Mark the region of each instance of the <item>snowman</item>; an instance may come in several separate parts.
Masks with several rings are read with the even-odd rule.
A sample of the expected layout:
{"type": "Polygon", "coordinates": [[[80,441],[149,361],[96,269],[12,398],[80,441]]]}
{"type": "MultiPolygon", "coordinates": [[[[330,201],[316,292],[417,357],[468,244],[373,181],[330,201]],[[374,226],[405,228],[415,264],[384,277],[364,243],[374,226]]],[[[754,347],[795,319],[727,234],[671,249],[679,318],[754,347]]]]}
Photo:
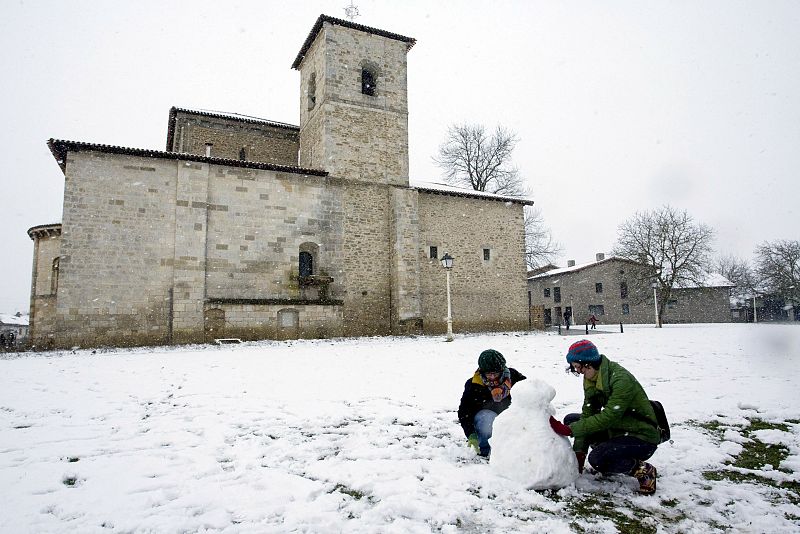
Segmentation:
{"type": "Polygon", "coordinates": [[[550,403],[555,396],[555,389],[548,384],[538,379],[528,379],[515,385],[513,391],[513,403],[494,423],[492,432],[490,465],[500,475],[519,482],[529,489],[539,490],[563,488],[573,483],[578,478],[578,467],[574,452],[568,439],[555,433],[550,426],[549,417],[555,413],[550,403]]]}

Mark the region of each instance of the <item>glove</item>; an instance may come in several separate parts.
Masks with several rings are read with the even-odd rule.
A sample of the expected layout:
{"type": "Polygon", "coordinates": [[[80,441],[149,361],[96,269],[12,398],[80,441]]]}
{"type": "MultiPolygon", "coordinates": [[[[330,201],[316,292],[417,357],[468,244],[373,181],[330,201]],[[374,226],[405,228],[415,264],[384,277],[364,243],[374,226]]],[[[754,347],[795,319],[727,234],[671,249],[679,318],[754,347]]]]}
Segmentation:
{"type": "Polygon", "coordinates": [[[476,433],[472,433],[468,438],[468,446],[473,448],[476,452],[478,454],[480,450],[478,442],[478,436],[476,433]]]}
{"type": "Polygon", "coordinates": [[[571,436],[572,432],[569,426],[565,425],[557,420],[552,416],[550,416],[549,421],[551,428],[558,434],[562,436],[571,436]]]}
{"type": "Polygon", "coordinates": [[[579,474],[582,474],[584,470],[585,463],[586,457],[586,453],[584,452],[575,452],[575,454],[578,464],[578,468],[579,474]]]}

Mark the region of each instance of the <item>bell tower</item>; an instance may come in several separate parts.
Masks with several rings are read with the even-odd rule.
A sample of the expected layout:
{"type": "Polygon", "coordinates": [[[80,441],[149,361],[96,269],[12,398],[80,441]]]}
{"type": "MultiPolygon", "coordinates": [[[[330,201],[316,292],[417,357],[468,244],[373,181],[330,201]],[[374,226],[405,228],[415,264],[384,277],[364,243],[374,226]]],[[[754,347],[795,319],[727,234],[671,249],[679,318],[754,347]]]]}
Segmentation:
{"type": "Polygon", "coordinates": [[[415,39],[328,16],[320,15],[291,67],[301,72],[299,165],[303,167],[323,169],[334,177],[391,185],[408,186],[408,132],[407,53],[415,43],[415,39]]]}

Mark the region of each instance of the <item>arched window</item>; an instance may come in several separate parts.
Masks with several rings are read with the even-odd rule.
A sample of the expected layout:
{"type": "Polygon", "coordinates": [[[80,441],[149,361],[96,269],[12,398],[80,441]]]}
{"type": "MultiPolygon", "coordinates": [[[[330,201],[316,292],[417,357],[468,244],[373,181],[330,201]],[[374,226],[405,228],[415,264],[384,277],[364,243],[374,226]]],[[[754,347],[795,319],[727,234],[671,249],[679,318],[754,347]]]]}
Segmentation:
{"type": "Polygon", "coordinates": [[[59,268],[60,258],[56,257],[52,262],[51,281],[51,294],[55,294],[57,293],[59,273],[59,268]]]}
{"type": "Polygon", "coordinates": [[[311,253],[307,251],[301,251],[299,254],[299,274],[301,277],[305,276],[309,276],[313,275],[313,257],[311,253]]]}
{"type": "Polygon", "coordinates": [[[371,96],[375,96],[376,82],[374,73],[371,69],[363,68],[362,71],[362,93],[371,96]]]}

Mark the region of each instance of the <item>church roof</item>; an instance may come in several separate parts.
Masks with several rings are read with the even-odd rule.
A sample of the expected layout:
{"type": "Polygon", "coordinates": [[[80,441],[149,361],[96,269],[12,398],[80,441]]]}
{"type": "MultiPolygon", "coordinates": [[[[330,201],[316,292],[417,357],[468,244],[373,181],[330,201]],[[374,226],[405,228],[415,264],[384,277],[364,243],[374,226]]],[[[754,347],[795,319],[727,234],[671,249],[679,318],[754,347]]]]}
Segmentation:
{"type": "Polygon", "coordinates": [[[160,151],[156,150],[131,148],[111,145],[52,139],[49,139],[47,144],[63,172],[66,168],[66,156],[68,151],[79,151],[83,150],[153,158],[200,162],[221,165],[274,171],[298,174],[321,176],[328,176],[327,171],[253,161],[247,161],[214,157],[185,153],[160,151]]]}
{"type": "Polygon", "coordinates": [[[424,192],[454,196],[476,198],[488,200],[494,200],[514,203],[526,205],[534,205],[534,201],[529,199],[495,194],[474,190],[461,188],[446,184],[434,182],[416,182],[409,185],[414,189],[424,192]]]}
{"type": "Polygon", "coordinates": [[[204,110],[195,110],[173,106],[169,112],[169,116],[167,138],[167,152],[173,146],[173,142],[177,117],[177,113],[214,118],[219,118],[253,124],[259,124],[299,132],[300,128],[297,126],[250,116],[233,113],[204,110]]]}
{"type": "Polygon", "coordinates": [[[38,225],[30,228],[26,231],[32,241],[37,238],[61,235],[62,229],[61,223],[50,223],[52,224],[38,225]]]}
{"type": "Polygon", "coordinates": [[[291,67],[293,69],[298,69],[305,56],[322,27],[325,21],[334,25],[338,25],[364,32],[400,41],[407,43],[407,49],[410,50],[416,42],[416,39],[393,33],[383,30],[324,15],[319,16],[291,67]]]}

